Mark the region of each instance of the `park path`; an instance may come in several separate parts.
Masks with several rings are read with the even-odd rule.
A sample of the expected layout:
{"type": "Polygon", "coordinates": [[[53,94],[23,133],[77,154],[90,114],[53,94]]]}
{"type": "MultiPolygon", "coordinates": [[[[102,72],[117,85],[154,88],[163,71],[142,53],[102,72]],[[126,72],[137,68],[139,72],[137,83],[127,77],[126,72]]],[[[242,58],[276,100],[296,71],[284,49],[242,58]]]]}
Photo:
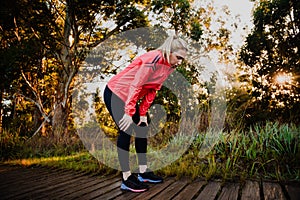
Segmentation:
{"type": "Polygon", "coordinates": [[[0,165],[0,200],[34,199],[57,199],[62,200],[75,199],[84,200],[95,199],[104,200],[108,199],[129,200],[145,200],[149,199],[160,200],[166,200],[170,199],[175,200],[243,200],[300,200],[300,183],[296,182],[292,183],[265,182],[255,181],[246,181],[242,183],[197,180],[191,181],[186,178],[178,179],[172,177],[168,178],[161,184],[151,185],[149,191],[139,194],[128,192],[120,191],[120,176],[99,176],[66,170],[53,169],[41,167],[25,167],[4,165],[0,165]]]}

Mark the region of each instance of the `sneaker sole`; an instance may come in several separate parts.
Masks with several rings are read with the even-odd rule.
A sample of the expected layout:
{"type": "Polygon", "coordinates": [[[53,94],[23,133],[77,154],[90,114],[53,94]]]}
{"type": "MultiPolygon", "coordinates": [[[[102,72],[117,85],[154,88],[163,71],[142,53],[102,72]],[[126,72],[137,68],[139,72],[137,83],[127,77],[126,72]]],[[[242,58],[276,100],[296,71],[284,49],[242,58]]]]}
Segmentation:
{"type": "Polygon", "coordinates": [[[160,183],[164,181],[161,180],[155,180],[149,179],[145,179],[140,176],[138,176],[138,180],[142,182],[155,183],[160,183]]]}
{"type": "Polygon", "coordinates": [[[133,189],[129,187],[127,187],[123,182],[121,185],[121,190],[134,192],[137,193],[144,192],[148,190],[149,189],[133,189]]]}

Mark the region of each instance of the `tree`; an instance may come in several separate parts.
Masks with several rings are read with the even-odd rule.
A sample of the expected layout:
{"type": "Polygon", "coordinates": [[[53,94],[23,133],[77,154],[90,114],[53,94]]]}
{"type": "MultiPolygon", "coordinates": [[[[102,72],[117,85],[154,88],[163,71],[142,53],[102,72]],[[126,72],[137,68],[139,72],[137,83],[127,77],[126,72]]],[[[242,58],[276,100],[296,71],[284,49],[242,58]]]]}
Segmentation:
{"type": "MultiPolygon", "coordinates": [[[[22,81],[19,81],[19,88],[21,88],[21,82],[27,86],[29,92],[17,92],[28,100],[32,101],[39,109],[44,118],[44,122],[51,120],[53,131],[58,139],[63,133],[67,133],[67,126],[70,104],[70,95],[71,85],[74,78],[81,63],[89,49],[97,45],[106,38],[118,32],[138,26],[146,26],[146,22],[142,13],[129,1],[123,1],[118,3],[113,1],[59,1],[33,1],[29,2],[20,0],[16,1],[14,5],[7,5],[12,10],[18,11],[7,13],[7,16],[12,15],[13,22],[8,30],[4,29],[5,24],[1,24],[2,31],[2,35],[9,34],[12,38],[6,38],[6,50],[13,48],[17,49],[22,45],[22,41],[33,40],[37,42],[26,45],[32,49],[32,52],[41,52],[41,54],[30,60],[35,61],[39,61],[37,65],[30,65],[26,70],[22,69],[24,63],[11,62],[17,65],[22,64],[17,74],[22,75],[22,81]],[[111,30],[101,27],[106,20],[112,20],[116,23],[116,27],[111,30]],[[34,47],[42,47],[40,51],[35,51],[34,47]],[[47,108],[45,108],[46,102],[48,102],[47,108]],[[45,87],[52,85],[50,88],[45,87]]],[[[7,56],[7,52],[3,55],[7,56]]]]}
{"type": "MultiPolygon", "coordinates": [[[[30,68],[33,71],[38,71],[38,66],[41,60],[42,50],[43,48],[37,39],[30,34],[30,27],[28,27],[26,23],[23,24],[24,10],[20,7],[16,1],[5,1],[4,4],[5,12],[1,12],[1,20],[0,24],[1,38],[0,56],[2,61],[0,65],[1,74],[3,74],[0,79],[1,97],[1,127],[3,123],[2,117],[7,115],[7,113],[11,113],[10,116],[14,121],[18,115],[17,110],[23,110],[18,108],[17,103],[18,102],[23,100],[16,95],[17,91],[25,94],[24,79],[22,83],[22,78],[21,74],[27,73],[30,68]],[[3,103],[3,100],[11,100],[11,107],[7,103],[3,103]],[[18,25],[22,22],[23,26],[18,25]]],[[[25,105],[33,113],[37,113],[30,104],[25,105]]],[[[27,12],[32,13],[32,9],[28,7],[27,12]]],[[[32,97],[32,93],[27,93],[29,99],[32,97]]],[[[17,126],[21,126],[21,123],[13,125],[17,126]]],[[[32,75],[31,79],[36,80],[32,75]]],[[[6,119],[6,126],[9,124],[6,119]]],[[[27,122],[26,118],[24,121],[27,122]]]]}
{"type": "MultiPolygon", "coordinates": [[[[209,13],[214,14],[211,6],[206,13],[204,8],[197,10],[193,10],[192,5],[193,1],[184,0],[168,1],[100,1],[68,0],[64,1],[54,0],[39,1],[35,0],[30,2],[22,0],[15,0],[13,5],[8,4],[8,12],[7,17],[11,16],[9,29],[4,29],[5,24],[1,24],[2,35],[11,35],[3,40],[7,45],[3,47],[4,57],[8,54],[7,50],[13,48],[17,49],[21,46],[25,47],[18,55],[24,55],[25,50],[29,52],[28,62],[23,62],[22,56],[16,56],[19,60],[8,59],[17,69],[17,76],[14,87],[14,92],[25,100],[31,102],[39,111],[43,123],[47,122],[51,124],[55,138],[63,138],[68,132],[68,126],[71,102],[71,96],[75,77],[78,71],[90,50],[99,45],[104,41],[114,35],[134,28],[150,26],[147,16],[154,13],[160,21],[168,24],[169,28],[173,29],[190,38],[199,43],[204,44],[202,36],[204,30],[210,26],[209,13]],[[201,17],[204,12],[207,17],[204,21],[201,17]]],[[[221,38],[227,38],[229,33],[224,30],[213,36],[220,39],[212,44],[211,40],[206,44],[206,49],[226,47],[226,41],[221,38]]]]}
{"type": "Polygon", "coordinates": [[[252,95],[255,99],[253,103],[255,103],[260,111],[269,113],[268,117],[273,117],[284,121],[289,120],[298,120],[300,101],[299,95],[300,89],[300,72],[299,64],[300,56],[299,52],[300,40],[299,27],[300,29],[300,2],[296,0],[261,0],[254,11],[253,16],[254,26],[252,33],[247,36],[246,43],[242,49],[240,56],[241,60],[246,64],[251,74],[247,79],[252,85],[252,95]]]}

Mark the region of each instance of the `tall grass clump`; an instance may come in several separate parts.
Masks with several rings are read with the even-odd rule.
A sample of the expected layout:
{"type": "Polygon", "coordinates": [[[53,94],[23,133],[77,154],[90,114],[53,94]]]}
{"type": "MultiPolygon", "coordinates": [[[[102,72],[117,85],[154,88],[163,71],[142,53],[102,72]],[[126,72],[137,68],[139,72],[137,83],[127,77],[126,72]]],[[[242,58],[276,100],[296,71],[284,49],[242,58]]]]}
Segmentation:
{"type": "Polygon", "coordinates": [[[0,135],[0,142],[1,150],[0,148],[1,161],[17,159],[28,158],[35,158],[44,157],[72,155],[74,153],[81,152],[84,148],[80,140],[75,137],[71,137],[67,139],[62,142],[54,142],[51,138],[43,136],[39,136],[37,135],[33,137],[22,136],[19,132],[12,129],[5,129],[0,135]]]}
{"type": "Polygon", "coordinates": [[[0,135],[0,154],[1,156],[0,161],[2,161],[8,159],[12,157],[20,152],[24,143],[26,139],[25,137],[20,136],[20,134],[14,132],[8,129],[4,129],[0,135]]]}
{"type": "Polygon", "coordinates": [[[295,179],[299,180],[300,164],[300,128],[290,124],[279,125],[279,123],[268,122],[263,125],[255,125],[249,129],[249,131],[243,131],[237,132],[233,131],[229,134],[225,135],[215,147],[214,152],[217,158],[221,160],[221,174],[224,179],[231,178],[237,176],[247,178],[260,178],[265,179],[288,180],[295,179]]]}
{"type": "Polygon", "coordinates": [[[216,143],[206,156],[201,156],[200,150],[206,134],[198,134],[190,148],[180,159],[159,171],[163,174],[177,176],[187,176],[193,178],[203,178],[207,180],[211,179],[234,180],[256,179],[277,180],[300,180],[300,127],[290,124],[283,124],[268,122],[264,124],[257,124],[246,130],[238,130],[227,133],[223,132],[219,137],[216,143]]]}

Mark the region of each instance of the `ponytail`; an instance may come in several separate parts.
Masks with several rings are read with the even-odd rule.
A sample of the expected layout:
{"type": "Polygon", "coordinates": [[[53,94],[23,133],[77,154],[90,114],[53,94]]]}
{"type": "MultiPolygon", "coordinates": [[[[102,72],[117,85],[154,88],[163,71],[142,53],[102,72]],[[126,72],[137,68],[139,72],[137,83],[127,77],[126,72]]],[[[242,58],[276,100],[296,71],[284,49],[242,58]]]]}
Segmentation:
{"type": "Polygon", "coordinates": [[[174,36],[169,36],[161,46],[156,49],[159,50],[163,53],[164,58],[167,59],[168,62],[170,62],[169,59],[171,53],[179,50],[182,49],[187,51],[187,44],[184,40],[180,38],[176,35],[172,35],[174,36]]]}

